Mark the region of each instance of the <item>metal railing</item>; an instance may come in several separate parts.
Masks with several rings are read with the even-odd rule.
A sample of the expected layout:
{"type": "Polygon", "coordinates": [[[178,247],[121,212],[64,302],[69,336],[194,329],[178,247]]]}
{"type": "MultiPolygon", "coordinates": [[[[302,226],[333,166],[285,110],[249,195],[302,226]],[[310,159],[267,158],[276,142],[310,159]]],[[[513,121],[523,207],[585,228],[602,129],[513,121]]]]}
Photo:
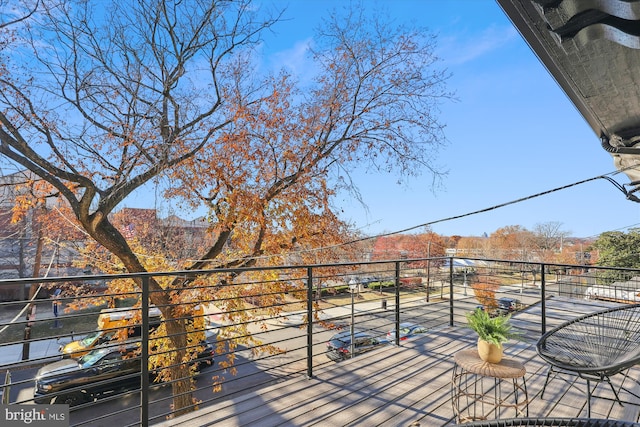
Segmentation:
{"type": "Polygon", "coordinates": [[[517,326],[527,331],[521,339],[533,341],[546,331],[548,323],[556,324],[571,314],[558,312],[547,313],[545,301],[549,298],[581,299],[596,298],[616,303],[637,302],[636,270],[465,258],[428,258],[369,262],[221,270],[85,276],[0,281],[0,286],[41,286],[37,299],[0,302],[0,378],[9,378],[1,388],[3,401],[12,404],[33,404],[35,391],[41,404],[70,403],[70,425],[92,425],[98,421],[115,425],[151,425],[174,415],[172,384],[181,380],[153,382],[167,362],[171,350],[164,347],[162,319],[157,324],[151,303],[155,298],[149,287],[150,280],[166,281],[183,276],[203,278],[195,292],[182,291],[176,298],[180,303],[156,309],[182,310],[178,317],[189,321],[192,340],[181,350],[200,354],[210,346],[214,349],[213,365],[204,364],[199,373],[193,371],[193,410],[299,375],[313,376],[315,370],[340,358],[359,357],[358,353],[384,345],[402,345],[405,323],[417,324],[433,332],[443,327],[464,326],[466,313],[479,307],[498,314],[500,300],[509,299],[515,302],[514,311],[526,311],[536,307],[534,319],[521,321],[517,326]],[[115,321],[102,323],[103,332],[120,337],[94,346],[86,340],[87,351],[110,346],[127,355],[123,360],[134,369],[126,370],[122,358],[112,366],[75,366],[75,374],[84,380],[72,387],[73,380],[57,378],[54,369],[69,368],[75,359],[63,356],[59,348],[97,332],[99,316],[130,314],[135,311],[126,324],[115,321]],[[357,338],[341,348],[335,334],[357,338]],[[41,390],[35,390],[39,370],[53,371],[38,382],[41,390]],[[43,386],[51,377],[59,379],[63,385],[43,386]],[[101,374],[116,366],[114,375],[101,374]],[[125,349],[124,341],[134,347],[125,349]],[[119,293],[109,293],[117,286],[119,293]]]}

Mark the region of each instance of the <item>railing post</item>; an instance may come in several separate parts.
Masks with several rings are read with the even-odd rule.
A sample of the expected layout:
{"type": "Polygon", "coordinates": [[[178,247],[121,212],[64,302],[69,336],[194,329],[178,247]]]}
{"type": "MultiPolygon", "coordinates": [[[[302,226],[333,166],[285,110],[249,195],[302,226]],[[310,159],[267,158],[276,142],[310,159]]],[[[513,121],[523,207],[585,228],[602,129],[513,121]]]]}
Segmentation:
{"type": "Polygon", "coordinates": [[[454,282],[453,277],[454,279],[453,270],[453,257],[450,257],[449,270],[449,295],[450,293],[449,302],[450,307],[449,318],[450,316],[449,325],[451,328],[454,324],[454,285],[453,287],[454,282]]]}
{"type": "Polygon", "coordinates": [[[353,358],[355,355],[355,308],[354,297],[355,293],[354,289],[350,289],[351,306],[350,325],[350,358],[353,358]]]}
{"type": "Polygon", "coordinates": [[[148,365],[149,361],[149,339],[150,335],[149,324],[149,277],[145,275],[142,279],[141,313],[142,317],[141,334],[141,398],[140,421],[141,425],[145,427],[149,425],[149,369],[148,365]]]}
{"type": "Polygon", "coordinates": [[[395,337],[394,337],[396,345],[399,345],[400,341],[400,261],[396,261],[395,266],[395,337]]]}
{"type": "Polygon", "coordinates": [[[541,334],[546,333],[546,289],[545,268],[545,264],[541,264],[541,334]]]}
{"type": "Polygon", "coordinates": [[[308,379],[313,378],[313,271],[312,267],[307,267],[307,375],[308,379]]]}
{"type": "Polygon", "coordinates": [[[427,277],[427,283],[426,298],[426,302],[429,303],[430,301],[430,274],[431,254],[431,241],[428,242],[427,257],[427,273],[426,271],[427,277]]]}

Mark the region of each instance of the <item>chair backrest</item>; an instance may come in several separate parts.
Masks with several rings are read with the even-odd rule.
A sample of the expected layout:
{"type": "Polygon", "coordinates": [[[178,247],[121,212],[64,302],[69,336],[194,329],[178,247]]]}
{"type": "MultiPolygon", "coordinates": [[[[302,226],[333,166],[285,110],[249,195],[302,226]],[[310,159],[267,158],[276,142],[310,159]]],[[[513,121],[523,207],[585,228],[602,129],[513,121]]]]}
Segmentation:
{"type": "Polygon", "coordinates": [[[633,304],[616,307],[584,315],[564,323],[549,331],[540,338],[536,346],[538,354],[546,361],[560,368],[577,372],[609,376],[622,371],[640,362],[640,304],[633,304]]]}

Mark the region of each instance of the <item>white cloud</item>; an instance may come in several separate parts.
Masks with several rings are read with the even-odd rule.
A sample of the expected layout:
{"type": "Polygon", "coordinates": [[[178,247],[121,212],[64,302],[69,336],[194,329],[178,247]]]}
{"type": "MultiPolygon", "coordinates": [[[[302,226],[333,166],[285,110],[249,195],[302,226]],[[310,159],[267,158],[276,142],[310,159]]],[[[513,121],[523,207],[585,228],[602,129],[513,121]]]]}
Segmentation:
{"type": "Polygon", "coordinates": [[[316,69],[314,63],[310,57],[309,50],[313,42],[312,38],[296,41],[291,48],[279,51],[269,56],[270,69],[277,70],[284,68],[299,80],[303,84],[311,80],[315,73],[316,69]]]}
{"type": "Polygon", "coordinates": [[[520,37],[517,31],[511,26],[505,26],[501,27],[493,26],[486,29],[479,35],[472,35],[462,36],[458,34],[447,36],[440,36],[439,41],[438,55],[442,58],[447,65],[461,65],[475,60],[493,52],[499,49],[520,37]]]}

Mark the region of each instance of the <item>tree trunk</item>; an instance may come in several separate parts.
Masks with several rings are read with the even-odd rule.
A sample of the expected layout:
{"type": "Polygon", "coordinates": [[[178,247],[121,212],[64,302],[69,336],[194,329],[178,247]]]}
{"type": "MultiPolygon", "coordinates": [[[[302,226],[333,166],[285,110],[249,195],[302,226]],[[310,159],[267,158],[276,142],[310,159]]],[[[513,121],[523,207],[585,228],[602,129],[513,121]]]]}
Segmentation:
{"type": "Polygon", "coordinates": [[[176,349],[175,356],[171,362],[171,366],[170,370],[171,374],[174,412],[173,417],[188,413],[194,410],[193,403],[191,374],[189,364],[183,363],[186,353],[187,342],[186,329],[186,322],[183,320],[169,320],[166,324],[167,334],[170,338],[173,348],[176,349]]]}
{"type": "MultiPolygon", "coordinates": [[[[151,276],[148,287],[150,303],[159,308],[166,323],[167,336],[171,343],[175,356],[171,362],[170,376],[172,383],[174,416],[194,411],[191,379],[189,365],[183,363],[186,354],[187,340],[187,333],[186,322],[182,319],[174,319],[170,290],[163,289],[151,276]]],[[[86,221],[85,229],[92,230],[92,237],[120,259],[129,273],[138,273],[147,272],[122,236],[108,220],[102,220],[94,227],[87,227],[92,222],[86,221]]],[[[143,289],[141,279],[137,279],[138,285],[143,289]]]]}

